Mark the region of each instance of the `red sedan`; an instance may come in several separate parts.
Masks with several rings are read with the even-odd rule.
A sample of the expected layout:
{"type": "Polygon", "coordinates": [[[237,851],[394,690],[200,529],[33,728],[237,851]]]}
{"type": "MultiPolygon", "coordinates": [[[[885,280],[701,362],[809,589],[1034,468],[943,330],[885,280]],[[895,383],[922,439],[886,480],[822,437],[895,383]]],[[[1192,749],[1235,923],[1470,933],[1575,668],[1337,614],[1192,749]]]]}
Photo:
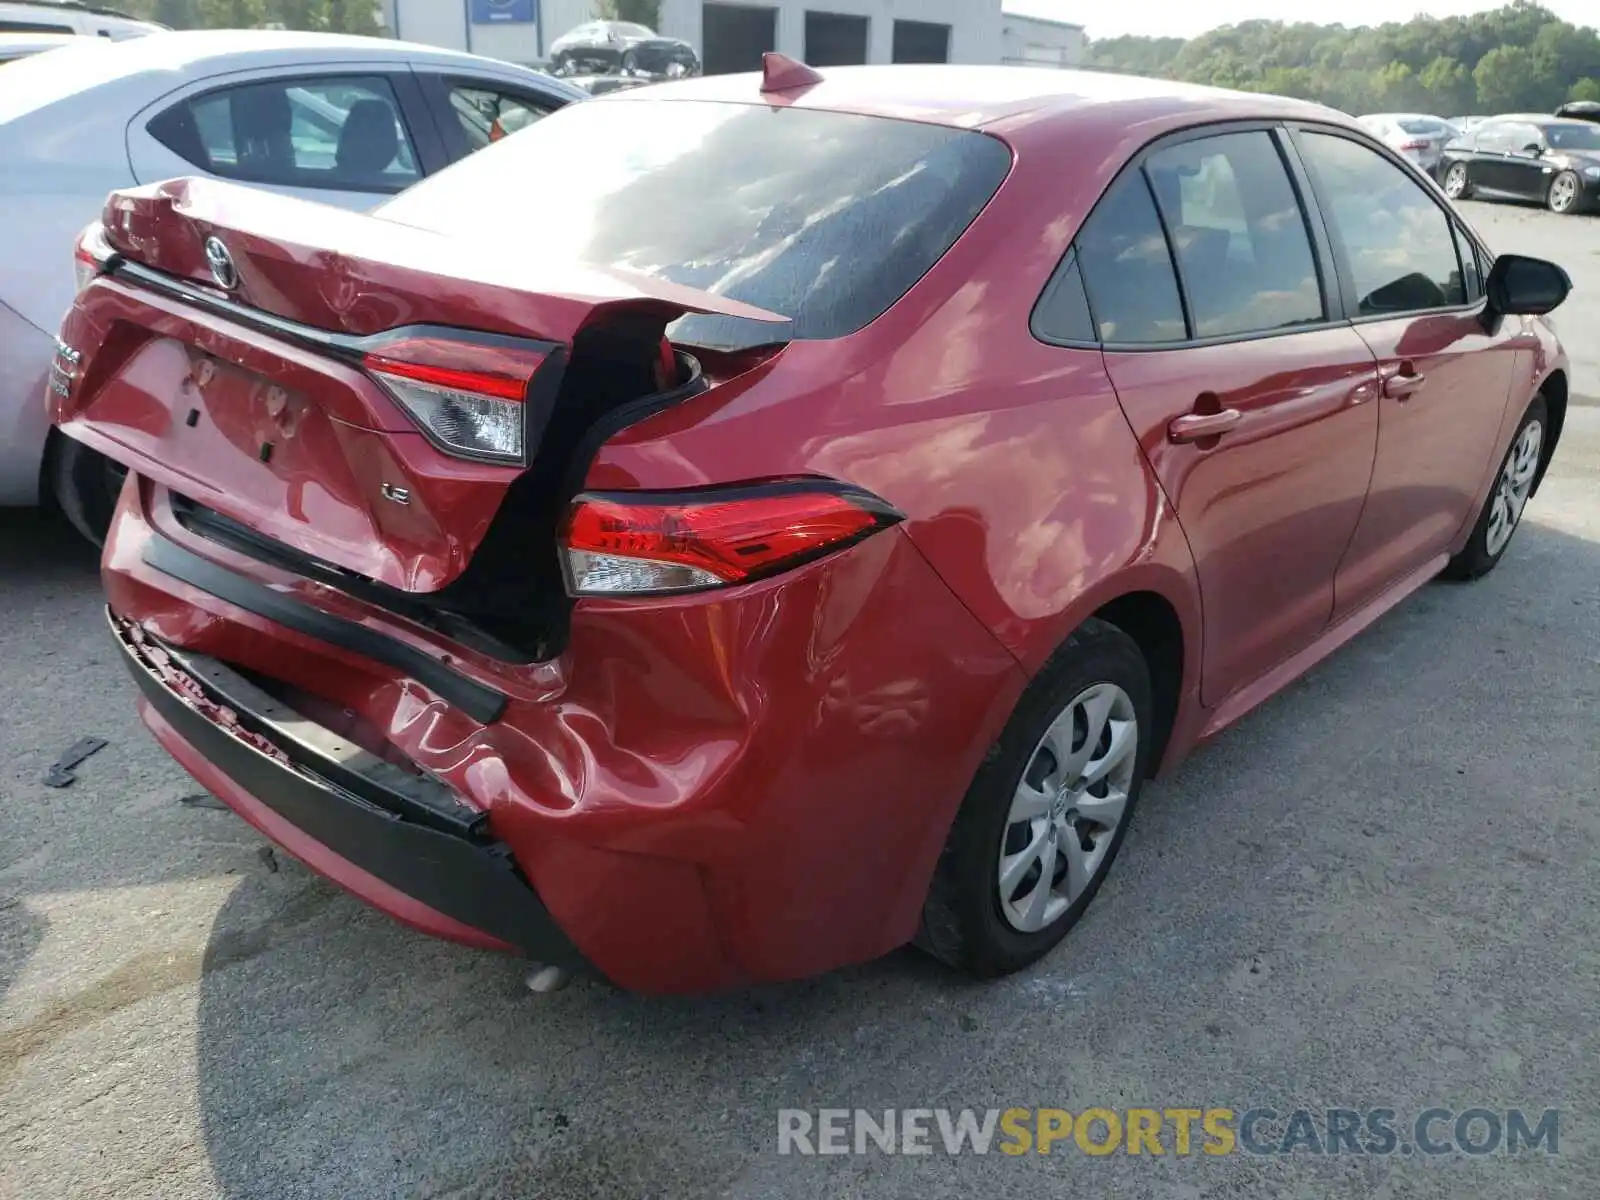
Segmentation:
{"type": "Polygon", "coordinates": [[[570,107],[362,216],[195,179],[116,193],[78,248],[82,289],[62,331],[50,397],[61,430],[130,468],[103,560],[111,630],[139,684],[144,721],[182,766],[259,830],[330,879],[420,930],[562,966],[586,962],[626,988],[677,992],[804,976],[916,943],[958,968],[999,975],[1038,960],[1084,914],[1125,838],[1143,781],[1275,693],[1435,576],[1480,577],[1501,559],[1558,441],[1568,396],[1566,360],[1544,317],[1571,288],[1558,266],[1490,252],[1429,181],[1346,118],[1311,104],[1104,75],[948,67],[813,71],[774,57],[765,76],[691,80],[570,107]]]}

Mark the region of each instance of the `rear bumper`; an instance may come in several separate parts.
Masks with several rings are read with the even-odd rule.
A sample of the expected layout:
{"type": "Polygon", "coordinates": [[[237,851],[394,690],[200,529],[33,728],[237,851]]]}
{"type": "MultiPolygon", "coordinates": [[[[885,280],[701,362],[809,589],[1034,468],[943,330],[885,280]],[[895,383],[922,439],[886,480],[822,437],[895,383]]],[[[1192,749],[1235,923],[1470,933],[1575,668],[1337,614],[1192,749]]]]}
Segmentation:
{"type": "Polygon", "coordinates": [[[508,847],[485,836],[483,816],[453,800],[448,791],[341,743],[213,658],[183,653],[142,632],[135,624],[110,615],[113,636],[140,691],[156,733],[184,763],[198,759],[229,782],[223,796],[249,821],[266,825],[294,850],[313,843],[325,852],[311,855],[311,865],[371,902],[390,900],[393,893],[409,899],[403,914],[413,925],[494,948],[514,949],[542,962],[574,967],[582,960],[517,868],[508,847]]]}
{"type": "MultiPolygon", "coordinates": [[[[809,975],[883,954],[914,936],[931,874],[966,786],[1026,684],[1016,661],[953,595],[897,529],[781,578],[739,589],[645,602],[582,602],[573,615],[571,645],[558,660],[528,664],[501,663],[332,588],[243,555],[183,527],[161,490],[136,476],[124,492],[102,563],[111,612],[153,639],[265,682],[275,694],[309,696],[301,711],[336,729],[341,711],[467,804],[514,859],[523,909],[530,895],[584,960],[621,987],[650,992],[694,992],[809,975]],[[495,692],[502,701],[474,716],[452,695],[451,678],[495,692]]],[[[510,929],[460,890],[485,870],[480,856],[420,883],[416,861],[434,840],[411,837],[375,857],[343,818],[331,832],[312,820],[326,797],[241,753],[167,691],[144,700],[146,724],[191,774],[293,855],[393,916],[433,934],[558,962],[532,914],[510,929]]]]}

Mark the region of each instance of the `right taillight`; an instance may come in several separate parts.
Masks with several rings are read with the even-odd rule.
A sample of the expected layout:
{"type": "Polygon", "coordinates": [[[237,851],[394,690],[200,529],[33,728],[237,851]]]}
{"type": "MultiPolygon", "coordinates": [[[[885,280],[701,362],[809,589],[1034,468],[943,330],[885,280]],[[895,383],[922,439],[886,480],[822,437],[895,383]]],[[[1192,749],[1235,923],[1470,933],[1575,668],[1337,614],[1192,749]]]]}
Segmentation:
{"type": "Polygon", "coordinates": [[[563,528],[562,543],[569,592],[575,596],[631,596],[674,593],[737,585],[762,579],[847,547],[902,519],[902,515],[872,494],[833,481],[808,479],[746,485],[710,491],[587,493],[575,498],[563,528]]]}
{"type": "Polygon", "coordinates": [[[548,356],[549,346],[507,337],[457,335],[453,330],[400,332],[373,346],[361,356],[361,366],[384,387],[439,447],[455,455],[520,465],[526,458],[526,394],[533,376],[548,356]]]}
{"type": "Polygon", "coordinates": [[[104,272],[116,253],[106,237],[103,223],[96,221],[87,227],[79,237],[74,250],[74,262],[77,284],[77,290],[80,294],[94,279],[104,272]]]}

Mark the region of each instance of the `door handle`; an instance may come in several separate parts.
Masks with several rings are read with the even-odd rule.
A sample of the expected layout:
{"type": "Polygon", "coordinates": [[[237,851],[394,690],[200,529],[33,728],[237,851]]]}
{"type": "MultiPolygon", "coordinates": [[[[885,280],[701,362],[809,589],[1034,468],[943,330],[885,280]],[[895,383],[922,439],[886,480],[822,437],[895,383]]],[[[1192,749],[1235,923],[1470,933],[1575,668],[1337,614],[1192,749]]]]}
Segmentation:
{"type": "Polygon", "coordinates": [[[1168,426],[1169,439],[1175,443],[1190,443],[1220,436],[1237,425],[1242,419],[1243,413],[1238,409],[1224,408],[1217,412],[1203,413],[1190,413],[1174,418],[1168,426]]]}
{"type": "Polygon", "coordinates": [[[1387,398],[1402,400],[1408,399],[1424,386],[1427,375],[1416,371],[1410,363],[1384,368],[1382,375],[1383,395],[1387,398]]]}

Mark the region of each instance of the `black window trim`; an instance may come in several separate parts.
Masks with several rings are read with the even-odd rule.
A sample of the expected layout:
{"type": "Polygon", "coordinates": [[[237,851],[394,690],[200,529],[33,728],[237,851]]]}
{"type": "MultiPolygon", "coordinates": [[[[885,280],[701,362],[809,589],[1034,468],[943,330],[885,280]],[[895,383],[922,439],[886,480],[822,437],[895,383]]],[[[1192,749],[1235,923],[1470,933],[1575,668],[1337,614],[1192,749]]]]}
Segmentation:
{"type": "Polygon", "coordinates": [[[1332,209],[1325,196],[1323,186],[1308,166],[1307,174],[1311,189],[1332,243],[1333,257],[1347,323],[1353,326],[1442,314],[1468,314],[1481,309],[1486,302],[1484,296],[1472,297],[1465,265],[1461,260],[1461,239],[1456,232],[1465,233],[1470,244],[1482,250],[1482,244],[1465,226],[1437,185],[1408,161],[1375,139],[1343,126],[1307,121],[1285,122],[1288,139],[1304,161],[1304,154],[1299,142],[1299,134],[1332,135],[1356,143],[1388,161],[1416,184],[1418,191],[1438,209],[1451,233],[1451,241],[1467,302],[1460,304],[1385,313],[1362,314],[1347,253],[1328,214],[1332,209]]]}
{"type": "MultiPolygon", "coordinates": [[[[1080,225],[1079,230],[1030,312],[1030,333],[1042,343],[1063,348],[1092,349],[1118,353],[1156,353],[1256,341],[1325,330],[1350,324],[1338,275],[1325,219],[1311,189],[1311,181],[1282,120],[1252,119],[1207,123],[1167,133],[1142,146],[1109,182],[1080,225]],[[1271,136],[1301,211],[1322,296],[1325,320],[1277,328],[1153,343],[1138,343],[1060,338],[1041,329],[1039,319],[1048,299],[1077,257],[1077,239],[1111,191],[1130,173],[1137,172],[1151,197],[1166,243],[1188,335],[1194,327],[1182,270],[1174,253],[1165,215],[1144,168],[1149,158],[1170,146],[1237,133],[1266,132],[1271,136]]],[[[1094,313],[1092,290],[1086,277],[1083,283],[1092,318],[1094,313]]]]}
{"type": "Polygon", "coordinates": [[[401,93],[413,82],[405,69],[386,64],[363,70],[354,64],[326,64],[333,69],[238,79],[186,93],[164,105],[144,123],[145,132],[160,145],[183,161],[216,178],[257,186],[274,186],[333,192],[372,194],[384,196],[397,195],[427,176],[428,172],[421,161],[420,143],[401,93]],[[298,174],[292,179],[256,177],[235,171],[222,172],[211,164],[195,163],[167,144],[152,127],[181,105],[190,105],[220,94],[248,87],[280,83],[287,89],[308,81],[381,79],[388,85],[395,102],[396,115],[416,157],[418,173],[416,179],[375,188],[354,188],[338,183],[301,179],[298,174]]]}

